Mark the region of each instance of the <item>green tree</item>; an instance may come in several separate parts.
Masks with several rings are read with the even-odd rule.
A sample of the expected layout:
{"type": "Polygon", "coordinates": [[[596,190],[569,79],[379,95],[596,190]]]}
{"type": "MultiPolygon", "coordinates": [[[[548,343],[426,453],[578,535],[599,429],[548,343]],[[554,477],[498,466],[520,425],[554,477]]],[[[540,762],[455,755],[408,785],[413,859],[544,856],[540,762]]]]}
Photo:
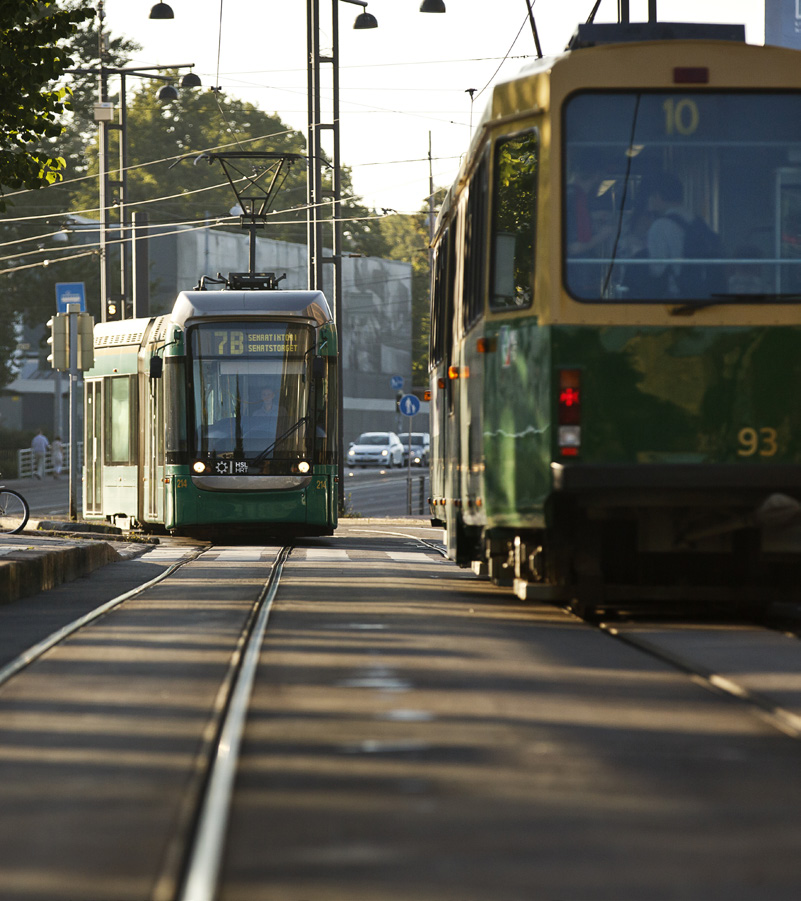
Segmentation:
{"type": "MultiPolygon", "coordinates": [[[[50,0],[0,0],[0,45],[3,51],[3,77],[0,84],[0,190],[24,188],[35,189],[60,180],[65,163],[63,157],[54,156],[36,144],[61,134],[63,127],[60,118],[67,108],[69,92],[64,88],[54,88],[53,84],[73,62],[64,45],[64,39],[75,33],[78,24],[94,15],[91,9],[60,8],[50,0]]],[[[6,201],[0,196],[0,209],[6,209],[6,201]]]]}
{"type": "MultiPolygon", "coordinates": [[[[270,151],[303,154],[304,136],[287,127],[277,115],[267,114],[251,104],[226,97],[222,92],[182,88],[176,101],[165,103],[158,101],[156,95],[162,83],[148,79],[137,88],[127,102],[128,170],[128,206],[148,211],[151,224],[176,224],[217,217],[227,218],[236,198],[219,164],[202,155],[212,151],[244,152],[270,151]]],[[[264,235],[280,240],[305,242],[305,163],[300,161],[293,164],[275,202],[275,226],[269,220],[264,235]]],[[[88,209],[97,204],[97,182],[90,178],[76,186],[72,201],[80,208],[88,209]]],[[[111,135],[110,150],[111,180],[119,179],[117,134],[111,135]]],[[[87,150],[89,172],[97,173],[97,140],[87,150]]]]}
{"type": "MultiPolygon", "coordinates": [[[[428,349],[430,330],[430,301],[429,209],[427,201],[420,211],[411,215],[403,214],[389,215],[378,220],[378,227],[383,245],[380,255],[394,259],[412,263],[412,373],[414,387],[421,388],[426,387],[428,375],[428,349]]],[[[435,196],[435,202],[440,203],[445,190],[440,190],[435,196]]]]}

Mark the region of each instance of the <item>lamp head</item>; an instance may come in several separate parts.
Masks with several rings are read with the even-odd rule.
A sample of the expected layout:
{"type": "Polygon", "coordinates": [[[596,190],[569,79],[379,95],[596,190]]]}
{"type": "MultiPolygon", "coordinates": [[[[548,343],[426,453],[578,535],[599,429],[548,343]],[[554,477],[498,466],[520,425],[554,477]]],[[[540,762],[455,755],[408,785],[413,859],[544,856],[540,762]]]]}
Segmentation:
{"type": "Polygon", "coordinates": [[[152,7],[149,16],[150,19],[174,19],[174,14],[172,9],[167,3],[159,2],[152,7]]]}
{"type": "Polygon", "coordinates": [[[423,0],[423,1],[420,7],[420,12],[427,13],[445,13],[446,11],[444,0],[423,0]]]}
{"type": "Polygon", "coordinates": [[[178,100],[178,91],[173,85],[165,85],[158,91],[158,99],[167,102],[178,100]]]}
{"type": "Polygon", "coordinates": [[[183,76],[181,83],[181,87],[201,87],[201,81],[198,75],[197,76],[194,72],[190,72],[183,76]]]}
{"type": "Polygon", "coordinates": [[[364,11],[355,20],[353,28],[357,30],[377,28],[378,24],[376,18],[371,14],[365,11],[364,11]]]}

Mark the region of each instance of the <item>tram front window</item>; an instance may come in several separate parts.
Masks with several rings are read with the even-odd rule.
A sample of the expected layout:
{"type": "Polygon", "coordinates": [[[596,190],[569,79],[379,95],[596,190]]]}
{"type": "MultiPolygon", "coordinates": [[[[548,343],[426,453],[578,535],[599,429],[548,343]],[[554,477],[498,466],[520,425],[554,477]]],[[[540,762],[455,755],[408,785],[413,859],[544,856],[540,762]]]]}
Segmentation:
{"type": "Polygon", "coordinates": [[[312,430],[309,426],[309,396],[312,379],[306,375],[312,340],[311,328],[290,323],[269,322],[256,325],[245,323],[202,324],[193,328],[191,339],[195,458],[207,463],[207,472],[222,475],[289,474],[297,471],[297,463],[311,457],[312,430]]]}
{"type": "Polygon", "coordinates": [[[566,104],[564,114],[563,254],[565,287],[575,299],[590,302],[744,303],[801,301],[801,94],[785,92],[611,92],[577,92],[566,104]]]}

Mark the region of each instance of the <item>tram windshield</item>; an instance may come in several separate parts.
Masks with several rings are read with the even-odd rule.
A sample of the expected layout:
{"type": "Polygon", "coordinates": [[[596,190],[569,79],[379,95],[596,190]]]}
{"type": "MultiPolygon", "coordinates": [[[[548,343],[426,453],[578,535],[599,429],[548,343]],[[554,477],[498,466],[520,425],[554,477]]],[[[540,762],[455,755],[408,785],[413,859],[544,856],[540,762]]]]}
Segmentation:
{"type": "Polygon", "coordinates": [[[294,472],[298,461],[310,459],[312,434],[309,424],[309,401],[311,378],[306,373],[314,338],[308,326],[282,322],[248,323],[225,322],[196,325],[191,331],[192,377],[195,446],[194,455],[209,464],[212,473],[221,475],[286,474],[294,472]]]}
{"type": "Polygon", "coordinates": [[[566,104],[564,114],[563,258],[565,287],[576,300],[592,302],[674,302],[691,312],[694,303],[801,302],[801,94],[786,92],[591,92],[576,93],[566,104]]]}

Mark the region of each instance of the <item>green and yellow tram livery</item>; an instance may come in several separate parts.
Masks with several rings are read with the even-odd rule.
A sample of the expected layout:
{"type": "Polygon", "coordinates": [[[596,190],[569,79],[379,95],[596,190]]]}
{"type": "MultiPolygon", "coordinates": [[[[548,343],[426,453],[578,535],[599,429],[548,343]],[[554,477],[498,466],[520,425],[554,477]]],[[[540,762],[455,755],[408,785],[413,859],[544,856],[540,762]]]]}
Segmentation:
{"type": "Polygon", "coordinates": [[[586,613],[678,599],[753,604],[798,594],[797,566],[801,560],[801,101],[801,56],[797,51],[745,45],[736,27],[663,25],[583,26],[565,55],[535,63],[517,77],[498,85],[439,217],[434,246],[431,361],[432,516],[446,526],[450,556],[516,586],[519,595],[562,598],[586,613]]]}

